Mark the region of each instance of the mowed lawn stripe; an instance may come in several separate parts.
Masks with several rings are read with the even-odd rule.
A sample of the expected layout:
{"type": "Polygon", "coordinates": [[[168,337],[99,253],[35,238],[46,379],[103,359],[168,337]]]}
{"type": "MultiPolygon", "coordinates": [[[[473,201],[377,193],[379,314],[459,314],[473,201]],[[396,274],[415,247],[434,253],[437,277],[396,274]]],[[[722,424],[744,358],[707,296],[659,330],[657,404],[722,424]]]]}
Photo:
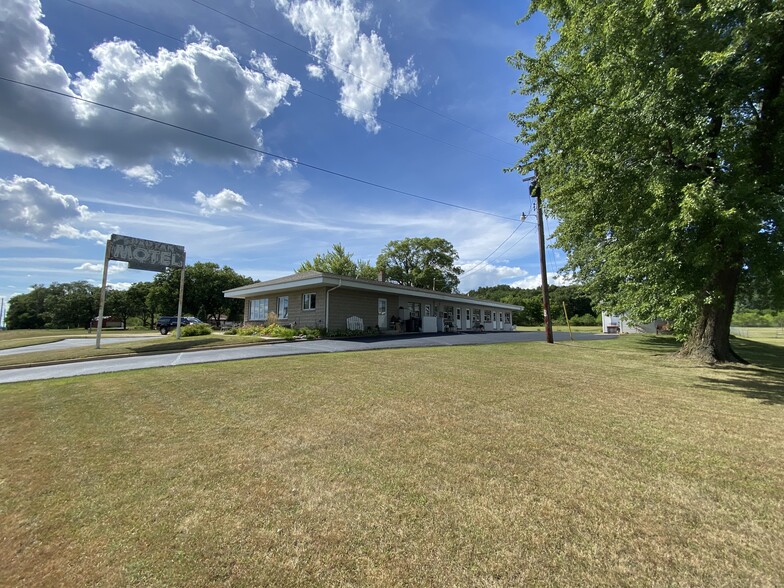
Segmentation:
{"type": "Polygon", "coordinates": [[[284,358],[142,371],[0,387],[0,584],[191,585],[434,585],[512,586],[536,583],[567,585],[625,584],[780,585],[784,580],[784,519],[784,402],[782,365],[712,369],[675,361],[665,355],[673,348],[651,339],[623,339],[613,342],[550,346],[538,344],[416,349],[284,358]]]}

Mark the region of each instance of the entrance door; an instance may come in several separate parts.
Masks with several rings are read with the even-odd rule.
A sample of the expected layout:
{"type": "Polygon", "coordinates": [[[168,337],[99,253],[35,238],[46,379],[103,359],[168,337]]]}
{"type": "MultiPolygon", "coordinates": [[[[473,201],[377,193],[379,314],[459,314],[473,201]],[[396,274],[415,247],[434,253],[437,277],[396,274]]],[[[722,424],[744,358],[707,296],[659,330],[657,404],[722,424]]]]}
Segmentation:
{"type": "Polygon", "coordinates": [[[493,330],[497,330],[498,328],[497,318],[497,314],[494,310],[492,314],[493,330]]]}
{"type": "Polygon", "coordinates": [[[386,330],[388,326],[387,309],[387,299],[383,298],[378,298],[378,327],[382,330],[386,330]]]}
{"type": "Polygon", "coordinates": [[[462,330],[462,310],[460,307],[456,307],[455,310],[456,315],[455,316],[454,326],[455,330],[462,330]]]}

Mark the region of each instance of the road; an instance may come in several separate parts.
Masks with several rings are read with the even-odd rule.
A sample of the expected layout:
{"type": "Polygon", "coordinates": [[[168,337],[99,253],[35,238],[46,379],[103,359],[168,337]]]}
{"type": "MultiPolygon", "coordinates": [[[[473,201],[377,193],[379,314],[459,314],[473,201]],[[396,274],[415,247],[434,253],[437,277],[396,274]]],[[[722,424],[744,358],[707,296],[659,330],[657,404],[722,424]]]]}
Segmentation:
{"type": "MultiPolygon", "coordinates": [[[[328,339],[226,348],[215,348],[203,350],[84,361],[54,365],[0,370],[0,384],[86,375],[151,368],[162,368],[175,366],[296,355],[363,351],[385,349],[530,342],[544,340],[544,332],[505,332],[411,335],[392,337],[375,337],[344,339],[328,339]]],[[[575,333],[574,338],[581,340],[594,340],[608,338],[603,334],[575,333]]],[[[569,341],[569,334],[557,332],[554,336],[556,341],[569,341]]]]}

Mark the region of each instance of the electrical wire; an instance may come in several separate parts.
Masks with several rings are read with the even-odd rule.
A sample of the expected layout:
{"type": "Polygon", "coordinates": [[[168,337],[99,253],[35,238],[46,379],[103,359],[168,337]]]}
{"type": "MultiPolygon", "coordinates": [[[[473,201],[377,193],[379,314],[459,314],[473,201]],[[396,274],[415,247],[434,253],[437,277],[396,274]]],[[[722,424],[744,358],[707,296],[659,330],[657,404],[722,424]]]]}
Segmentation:
{"type": "MultiPolygon", "coordinates": [[[[490,259],[512,236],[525,224],[521,221],[511,234],[503,241],[484,259],[476,264],[471,268],[467,270],[461,274],[461,279],[470,274],[476,271],[490,259]]],[[[518,243],[529,234],[532,232],[533,228],[519,240],[516,242],[518,243]]]]}
{"type": "MultiPolygon", "coordinates": [[[[374,116],[377,120],[389,125],[428,139],[471,154],[480,157],[497,162],[509,167],[505,161],[452,143],[381,117],[375,114],[343,104],[338,100],[318,93],[300,84],[301,90],[306,93],[336,104],[343,108],[353,111],[364,116],[374,116]]],[[[83,3],[76,0],[63,0],[66,2],[134,26],[181,44],[184,43],[182,39],[110,12],[83,3]]]]}
{"type": "Polygon", "coordinates": [[[123,109],[87,99],[80,96],[66,93],[2,76],[0,76],[0,80],[17,85],[78,101],[96,106],[178,130],[260,154],[276,159],[331,175],[390,192],[453,208],[506,220],[512,220],[518,222],[520,220],[494,213],[443,201],[381,184],[311,164],[292,158],[276,154],[271,152],[206,133],[123,109]]]}

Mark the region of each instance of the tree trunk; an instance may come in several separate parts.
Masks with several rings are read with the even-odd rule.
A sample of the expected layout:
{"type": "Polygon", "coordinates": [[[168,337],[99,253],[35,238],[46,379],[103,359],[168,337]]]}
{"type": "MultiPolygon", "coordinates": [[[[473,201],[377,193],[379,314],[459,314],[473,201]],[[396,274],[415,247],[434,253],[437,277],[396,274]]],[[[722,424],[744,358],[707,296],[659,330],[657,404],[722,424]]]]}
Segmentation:
{"type": "Polygon", "coordinates": [[[709,363],[726,362],[734,362],[747,363],[732,350],[730,343],[730,326],[734,308],[735,296],[741,270],[739,264],[720,270],[713,280],[711,290],[716,299],[710,304],[703,305],[698,318],[689,337],[679,352],[679,356],[696,359],[709,363]]]}

